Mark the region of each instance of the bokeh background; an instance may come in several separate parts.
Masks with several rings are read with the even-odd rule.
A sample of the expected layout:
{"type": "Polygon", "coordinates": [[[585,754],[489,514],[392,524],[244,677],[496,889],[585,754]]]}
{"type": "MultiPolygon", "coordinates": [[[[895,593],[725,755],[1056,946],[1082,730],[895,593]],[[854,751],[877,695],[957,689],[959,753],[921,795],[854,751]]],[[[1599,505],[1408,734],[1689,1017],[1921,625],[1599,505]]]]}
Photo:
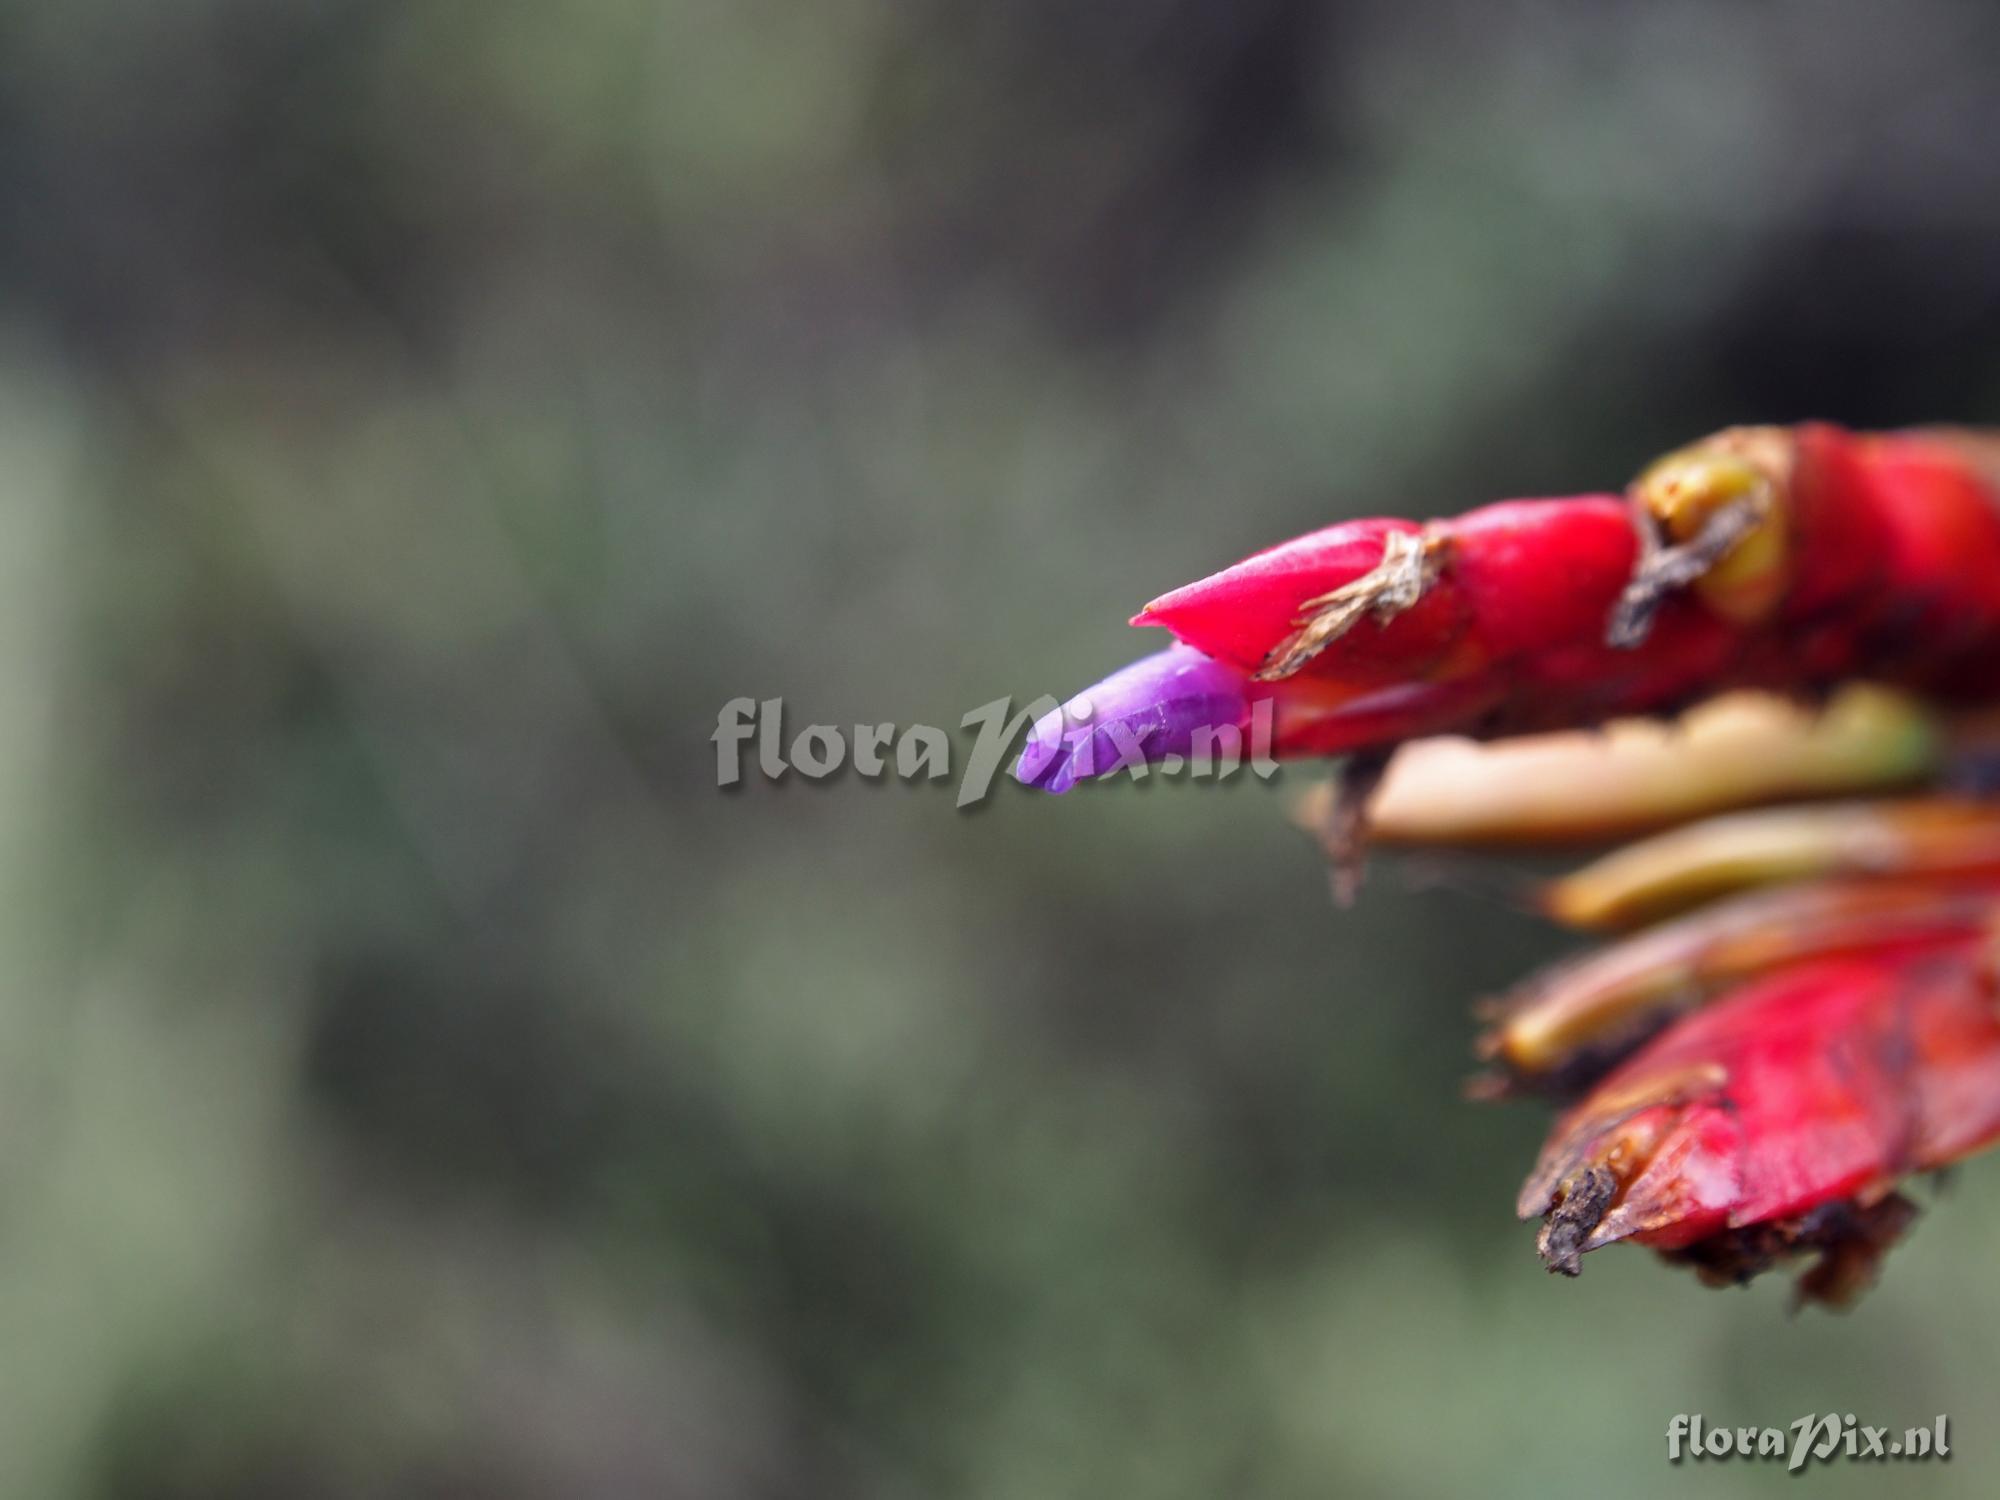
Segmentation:
{"type": "Polygon", "coordinates": [[[951,786],[788,781],[717,790],[710,732],[730,697],[784,698],[790,724],[941,723],[999,696],[1071,692],[1145,647],[1121,621],[1158,590],[1331,518],[1616,485],[1646,456],[1729,421],[2000,421],[2000,16],[1940,0],[1590,5],[1280,0],[739,0],[18,0],[0,13],[0,1494],[27,1496],[1151,1497],[1774,1492],[1780,1469],[1665,1463],[1672,1414],[1767,1425],[1830,1409],[1897,1426],[1952,1414],[1950,1464],[1818,1473],[1815,1491],[1991,1494],[2000,1479],[2000,1170],[1974,1163],[1853,1315],[1787,1318],[1782,1284],[1717,1295],[1633,1252],[1596,1256],[1576,1284],[1543,1275],[1509,1207],[1544,1120],[1461,1103],[1468,1005],[1562,944],[1487,895],[1379,862],[1357,910],[1339,914],[1275,787],[1142,785],[954,809],[951,786]]]}

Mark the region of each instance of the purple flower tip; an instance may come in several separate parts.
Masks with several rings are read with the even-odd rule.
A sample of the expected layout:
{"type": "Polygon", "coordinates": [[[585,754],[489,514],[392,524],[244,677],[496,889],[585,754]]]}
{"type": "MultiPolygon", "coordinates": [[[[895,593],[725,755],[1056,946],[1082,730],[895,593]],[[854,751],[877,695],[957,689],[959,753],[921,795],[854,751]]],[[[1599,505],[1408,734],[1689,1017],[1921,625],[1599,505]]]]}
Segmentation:
{"type": "Polygon", "coordinates": [[[1107,775],[1136,762],[1155,763],[1170,755],[1188,755],[1195,730],[1225,725],[1241,727],[1248,716],[1250,682],[1246,673],[1183,645],[1175,645],[1124,668],[1037,721],[1012,771],[1017,780],[1059,795],[1084,778],[1107,775]]]}

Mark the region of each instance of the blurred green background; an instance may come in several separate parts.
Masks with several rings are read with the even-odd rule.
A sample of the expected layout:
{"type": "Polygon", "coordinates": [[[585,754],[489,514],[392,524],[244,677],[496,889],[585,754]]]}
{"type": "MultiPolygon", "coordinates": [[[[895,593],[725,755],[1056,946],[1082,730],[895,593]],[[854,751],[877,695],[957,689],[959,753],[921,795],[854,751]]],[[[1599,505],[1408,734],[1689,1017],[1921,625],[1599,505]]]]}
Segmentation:
{"type": "Polygon", "coordinates": [[[1649,455],[1726,422],[1824,416],[1859,424],[2000,419],[2000,18],[1944,1],[1671,6],[1198,0],[651,3],[646,0],[25,0],[0,8],[0,440],[0,1494],[118,1496],[1152,1497],[1774,1492],[1781,1468],[1665,1463],[1671,1416],[1771,1425],[1828,1409],[1895,1426],[1953,1416],[1950,1464],[1821,1471],[1815,1491],[1991,1494],[2000,1479],[2000,1171],[1975,1162],[1852,1316],[1787,1318],[1780,1279],[1719,1295],[1633,1251],[1595,1257],[1575,1284],[1544,1276],[1509,1208],[1545,1120],[1461,1103],[1469,1003],[1563,945],[1494,901],[1378,862],[1358,910],[1339,914],[1276,786],[1125,785],[1052,800],[1011,785],[969,814],[939,785],[789,780],[718,791],[709,736],[726,699],[783,697],[791,723],[942,723],[1003,694],[1068,693],[1148,647],[1121,622],[1146,597],[1328,519],[1615,485],[1649,455]]]}

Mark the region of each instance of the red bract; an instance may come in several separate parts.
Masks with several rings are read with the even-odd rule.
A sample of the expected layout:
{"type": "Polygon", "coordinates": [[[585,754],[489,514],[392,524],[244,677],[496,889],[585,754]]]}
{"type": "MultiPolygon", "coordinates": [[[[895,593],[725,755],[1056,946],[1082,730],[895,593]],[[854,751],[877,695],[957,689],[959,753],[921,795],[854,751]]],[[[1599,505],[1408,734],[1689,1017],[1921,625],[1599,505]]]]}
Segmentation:
{"type": "Polygon", "coordinates": [[[1186,644],[1257,673],[1272,668],[1274,654],[1345,589],[1354,609],[1339,631],[1292,668],[1359,687],[1463,675],[1552,650],[1567,652],[1594,642],[1630,578],[1639,546],[1624,502],[1611,496],[1504,502],[1423,527],[1404,521],[1365,520],[1343,523],[1282,544],[1156,599],[1131,620],[1135,626],[1164,626],[1186,644]],[[1361,587],[1400,558],[1413,598],[1361,587]]]}
{"type": "Polygon", "coordinates": [[[1306,753],[1372,748],[1439,732],[1512,733],[1681,701],[1726,677],[1736,643],[1732,629],[1695,611],[1670,610],[1639,651],[1618,649],[1605,640],[1605,625],[1631,581],[1641,548],[1626,503],[1608,496],[1506,502],[1422,527],[1378,520],[1345,523],[1269,550],[1152,602],[1132,623],[1166,626],[1183,642],[1271,682],[1306,681],[1359,707],[1306,753]]]}
{"type": "Polygon", "coordinates": [[[1934,692],[1975,699],[2000,689],[2000,443],[1951,430],[1868,437],[1813,423],[1797,429],[1737,428],[1652,465],[1623,500],[1605,496],[1506,502],[1421,526],[1393,519],[1346,522],[1277,546],[1153,601],[1132,623],[1165,626],[1182,642],[1270,681],[1310,675],[1360,696],[1390,684],[1452,690],[1463,717],[1453,728],[1488,736],[1670,709],[1731,686],[1813,689],[1856,675],[1914,684],[1934,692]]]}
{"type": "MultiPolygon", "coordinates": [[[[1769,689],[1809,701],[1855,678],[1900,686],[1822,724],[1716,712],[1671,745],[1550,739],[1503,774],[1461,754],[1389,765],[1391,828],[1405,838],[1492,843],[1650,825],[1752,796],[1864,791],[1952,773],[1970,746],[1989,756],[1993,734],[1968,736],[1921,706],[1993,707],[2000,698],[2000,438],[1946,429],[1871,436],[1815,425],[1731,429],[1649,465],[1623,494],[1500,503],[1446,521],[1349,521],[1275,547],[1153,601],[1133,622],[1169,628],[1178,650],[1103,685],[1114,721],[1156,727],[1141,759],[1179,753],[1205,725],[1244,726],[1255,703],[1269,702],[1278,757],[1349,754],[1348,793],[1314,812],[1335,855],[1353,860],[1364,796],[1391,750],[1422,735],[1492,737],[1597,726],[1618,715],[1670,713],[1727,689],[1769,689]],[[1716,743],[1725,717],[1764,756],[1796,765],[1747,777],[1716,743]],[[1587,811],[1558,797],[1520,795],[1521,765],[1589,787],[1587,811]],[[1425,816],[1424,790],[1451,775],[1449,815],[1425,816]]],[[[1629,925],[1696,911],[1520,987],[1481,1044],[1496,1068],[1486,1092],[1584,1091],[1557,1129],[1521,1199],[1552,1269],[1575,1274],[1581,1253],[1628,1238],[1694,1264],[1708,1280],[1739,1280],[1797,1251],[1820,1255],[1801,1291],[1825,1302],[1851,1297],[1914,1212],[1895,1188],[1908,1173],[1945,1165],[2000,1136],[2000,1023],[1992,965],[2000,913],[2000,815],[1989,804],[1943,798],[1717,819],[1602,861],[1550,890],[1549,913],[1581,926],[1629,925]]],[[[1096,732],[1045,723],[1022,758],[1021,775],[1055,789],[1092,774],[1096,732]]]]}
{"type": "Polygon", "coordinates": [[[1613,1072],[1559,1123],[1518,1203],[1523,1217],[1546,1216],[1539,1248],[1552,1269],[1575,1275],[1579,1254],[1626,1238],[1683,1255],[1717,1280],[1745,1279],[1794,1249],[1828,1252],[1826,1264],[1802,1285],[1805,1294],[1836,1302],[1854,1294],[1872,1272],[1873,1257],[1910,1215],[1902,1204],[1885,1210],[1901,1180],[1914,1171],[1943,1166],[2000,1137],[2000,1020],[1982,947],[1962,941],[1868,957],[1806,964],[1749,987],[1678,1025],[1613,1072]]]}

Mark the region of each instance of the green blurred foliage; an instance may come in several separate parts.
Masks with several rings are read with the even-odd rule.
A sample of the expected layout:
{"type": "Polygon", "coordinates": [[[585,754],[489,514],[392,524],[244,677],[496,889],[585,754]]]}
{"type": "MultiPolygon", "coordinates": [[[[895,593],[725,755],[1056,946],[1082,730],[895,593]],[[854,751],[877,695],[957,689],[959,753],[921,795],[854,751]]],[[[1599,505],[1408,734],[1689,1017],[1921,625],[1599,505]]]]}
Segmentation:
{"type": "Polygon", "coordinates": [[[1827,1409],[1900,1425],[1952,1413],[1961,1450],[1948,1466],[1827,1470],[1816,1487],[1991,1491],[2000,1179],[1976,1163],[1852,1317],[1787,1319],[1782,1286],[1711,1295],[1633,1251],[1596,1257],[1575,1285],[1542,1276],[1508,1207],[1544,1122],[1460,1102],[1468,1002],[1561,946],[1493,898],[1381,864],[1358,912],[1338,914],[1276,788],[1141,785],[953,810],[951,787],[790,780],[717,790],[709,734],[726,699],[784,697],[793,723],[952,723],[992,697],[1070,691],[1140,650],[1121,619],[1159,589],[1327,519],[1616,484],[1646,454],[1730,420],[1993,420],[2000,398],[1996,24],[1952,5],[1322,7],[1299,0],[1145,0],[1120,6],[472,0],[79,0],[0,13],[0,426],[6,454],[0,636],[0,1493],[45,1496],[1152,1496],[1769,1491],[1778,1469],[1665,1463],[1672,1414],[1772,1425],[1827,1409]]]}

